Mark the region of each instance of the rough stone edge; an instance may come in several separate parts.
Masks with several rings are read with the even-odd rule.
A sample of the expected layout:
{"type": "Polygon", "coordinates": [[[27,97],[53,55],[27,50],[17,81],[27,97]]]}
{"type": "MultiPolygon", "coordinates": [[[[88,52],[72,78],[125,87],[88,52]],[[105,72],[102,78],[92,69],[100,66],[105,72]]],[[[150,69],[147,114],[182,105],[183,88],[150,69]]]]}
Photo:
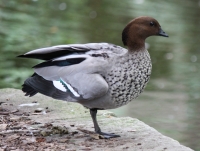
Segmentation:
{"type": "MultiPolygon", "coordinates": [[[[127,117],[121,118],[117,117],[113,117],[111,111],[102,111],[98,114],[99,122],[105,130],[111,130],[115,129],[114,132],[121,133],[121,139],[127,139],[126,147],[133,148],[136,150],[168,150],[179,151],[177,150],[184,151],[191,151],[191,149],[182,145],[177,141],[173,139],[163,135],[157,131],[153,128],[138,120],[133,118],[127,117]],[[137,138],[133,142],[129,141],[133,138],[137,138]],[[141,143],[143,145],[137,145],[141,143]]],[[[39,107],[43,107],[49,104],[53,110],[53,111],[50,115],[46,116],[47,118],[44,117],[46,120],[39,120],[40,115],[31,117],[36,120],[46,122],[51,120],[55,120],[58,125],[65,124],[66,119],[68,124],[72,123],[77,122],[77,126],[80,122],[87,130],[93,130],[92,126],[92,122],[90,118],[88,110],[83,108],[77,104],[54,100],[48,97],[41,95],[40,94],[36,96],[31,98],[25,97],[21,90],[11,89],[7,89],[0,89],[0,101],[4,101],[9,100],[13,101],[14,106],[18,106],[20,104],[30,102],[37,101],[42,105],[39,107]],[[65,109],[69,111],[69,109],[76,110],[76,112],[76,113],[71,116],[66,116],[65,109]],[[79,110],[79,114],[77,113],[79,110]],[[59,112],[59,114],[56,113],[59,112]]],[[[110,150],[120,150],[124,147],[119,145],[119,147],[110,150]]],[[[26,110],[30,110],[29,106],[26,110]]]]}

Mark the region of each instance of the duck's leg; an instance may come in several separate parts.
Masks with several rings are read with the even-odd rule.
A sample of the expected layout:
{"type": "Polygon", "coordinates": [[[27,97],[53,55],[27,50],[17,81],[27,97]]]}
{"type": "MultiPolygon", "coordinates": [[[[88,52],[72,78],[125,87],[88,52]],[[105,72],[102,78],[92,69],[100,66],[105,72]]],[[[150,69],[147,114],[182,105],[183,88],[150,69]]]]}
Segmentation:
{"type": "Polygon", "coordinates": [[[96,118],[97,110],[98,109],[90,109],[90,112],[94,125],[95,132],[101,135],[105,138],[109,138],[120,137],[120,135],[116,135],[112,133],[106,133],[102,132],[99,126],[96,118]]]}

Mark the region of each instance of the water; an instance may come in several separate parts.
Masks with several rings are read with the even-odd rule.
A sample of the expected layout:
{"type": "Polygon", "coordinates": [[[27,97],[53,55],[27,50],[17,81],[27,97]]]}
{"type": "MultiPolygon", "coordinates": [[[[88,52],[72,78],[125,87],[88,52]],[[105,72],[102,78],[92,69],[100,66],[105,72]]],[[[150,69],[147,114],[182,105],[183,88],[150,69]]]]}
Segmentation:
{"type": "Polygon", "coordinates": [[[0,21],[1,25],[0,32],[0,54],[0,88],[11,87],[20,88],[20,86],[27,77],[32,74],[31,66],[38,62],[34,60],[25,60],[14,58],[18,55],[36,48],[61,44],[97,42],[107,42],[117,44],[122,46],[121,37],[121,32],[125,25],[132,19],[139,16],[147,15],[156,18],[160,23],[164,31],[170,36],[169,38],[159,37],[149,37],[146,42],[150,45],[149,51],[152,59],[153,67],[153,71],[150,81],[143,94],[137,99],[125,106],[113,111],[119,116],[131,116],[139,119],[158,130],[158,131],[179,141],[183,144],[196,150],[200,150],[199,139],[200,141],[200,92],[200,35],[200,21],[199,17],[200,13],[200,0],[175,0],[167,0],[163,1],[157,0],[152,1],[142,0],[112,1],[100,0],[102,1],[92,0],[78,1],[60,0],[39,1],[37,0],[30,1],[24,0],[14,1],[0,0],[0,21]]]}

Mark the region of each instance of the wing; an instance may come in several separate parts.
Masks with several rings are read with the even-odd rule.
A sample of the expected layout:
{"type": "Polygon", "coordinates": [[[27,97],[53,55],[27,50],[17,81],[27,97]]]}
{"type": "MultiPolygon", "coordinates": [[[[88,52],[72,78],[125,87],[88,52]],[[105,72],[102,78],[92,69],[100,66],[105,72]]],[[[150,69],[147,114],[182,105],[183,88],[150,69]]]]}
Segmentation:
{"type": "Polygon", "coordinates": [[[33,67],[36,74],[26,80],[23,86],[23,90],[27,95],[31,96],[39,92],[48,96],[59,99],[72,100],[78,100],[76,101],[85,100],[90,100],[98,98],[104,95],[108,92],[108,85],[103,76],[112,64],[109,60],[113,60],[109,58],[111,58],[126,52],[128,51],[122,47],[111,44],[105,43],[90,43],[86,44],[82,44],[62,45],[44,48],[34,50],[27,53],[23,55],[17,56],[20,57],[41,59],[46,61],[37,65],[33,67]]]}
{"type": "Polygon", "coordinates": [[[39,59],[48,60],[33,67],[35,71],[35,76],[28,78],[23,86],[24,92],[31,96],[38,92],[54,98],[77,101],[84,100],[90,100],[98,98],[104,95],[108,92],[108,85],[103,76],[107,70],[110,66],[109,58],[126,52],[126,49],[118,46],[106,43],[91,43],[87,44],[83,44],[65,45],[56,46],[33,50],[23,55],[18,56],[20,57],[35,58],[39,59]]]}
{"type": "Polygon", "coordinates": [[[98,74],[92,75],[88,75],[84,74],[82,75],[78,74],[74,77],[79,77],[79,79],[74,79],[70,77],[60,78],[57,80],[47,80],[41,76],[35,73],[34,76],[32,76],[25,80],[24,84],[22,85],[22,89],[26,96],[30,96],[30,97],[34,95],[38,92],[53,98],[63,100],[74,102],[79,102],[87,100],[93,100],[98,98],[106,94],[108,90],[108,85],[104,79],[99,75],[98,74]]]}
{"type": "Polygon", "coordinates": [[[60,57],[68,55],[77,54],[83,54],[87,52],[92,51],[104,50],[108,53],[110,50],[112,54],[113,53],[121,53],[127,50],[123,48],[122,47],[111,44],[105,43],[89,43],[87,44],[77,44],[61,45],[49,47],[43,48],[38,49],[34,50],[31,51],[22,55],[17,56],[19,57],[28,58],[32,58],[44,60],[49,60],[60,57]]]}
{"type": "Polygon", "coordinates": [[[102,76],[104,69],[106,69],[109,65],[108,61],[102,58],[92,57],[89,55],[73,55],[73,59],[71,55],[70,58],[64,57],[58,58],[54,60],[48,61],[35,66],[34,68],[35,72],[36,73],[44,79],[51,82],[54,86],[57,89],[64,92],[72,94],[70,96],[74,98],[77,98],[77,100],[90,100],[101,97],[102,96],[106,94],[108,90],[108,85],[104,78],[102,76]]]}

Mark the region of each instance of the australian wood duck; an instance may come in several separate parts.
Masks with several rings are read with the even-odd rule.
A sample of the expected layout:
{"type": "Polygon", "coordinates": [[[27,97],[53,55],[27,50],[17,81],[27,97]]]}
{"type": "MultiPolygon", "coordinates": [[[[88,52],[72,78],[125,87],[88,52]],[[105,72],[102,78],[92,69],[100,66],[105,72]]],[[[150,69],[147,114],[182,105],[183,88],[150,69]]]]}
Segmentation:
{"type": "Polygon", "coordinates": [[[119,135],[102,132],[99,126],[96,118],[97,110],[112,109],[119,107],[128,103],[137,97],[143,90],[149,80],[151,73],[152,65],[149,53],[148,52],[145,47],[145,39],[150,36],[154,35],[168,37],[168,36],[161,28],[160,24],[154,18],[143,16],[134,19],[125,27],[122,33],[122,40],[127,49],[121,47],[113,44],[105,43],[97,43],[77,44],[61,45],[37,49],[19,56],[20,57],[41,59],[46,61],[35,66],[34,67],[34,73],[32,76],[25,80],[22,90],[26,93],[25,95],[30,97],[34,95],[38,92],[53,98],[66,101],[79,103],[90,110],[90,113],[94,124],[95,132],[102,135],[106,138],[119,137],[119,135]]]}

